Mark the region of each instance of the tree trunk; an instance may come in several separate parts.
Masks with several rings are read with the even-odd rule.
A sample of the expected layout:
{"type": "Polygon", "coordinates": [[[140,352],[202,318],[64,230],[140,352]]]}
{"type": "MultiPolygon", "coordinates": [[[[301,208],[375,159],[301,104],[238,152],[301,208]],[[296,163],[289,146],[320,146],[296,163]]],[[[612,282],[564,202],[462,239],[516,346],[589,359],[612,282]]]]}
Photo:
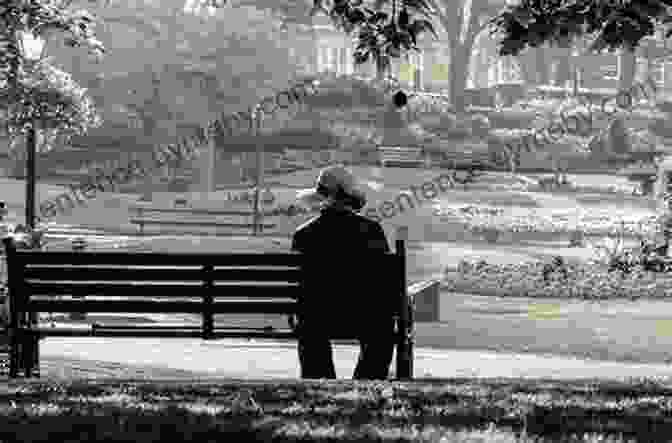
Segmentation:
{"type": "Polygon", "coordinates": [[[624,49],[619,55],[619,62],[620,66],[619,73],[619,89],[623,90],[627,90],[633,86],[636,69],[636,58],[635,53],[636,52],[624,49]]]}
{"type": "Polygon", "coordinates": [[[376,76],[377,80],[384,80],[388,73],[388,69],[386,68],[382,62],[375,61],[376,71],[376,76]]]}
{"type": "Polygon", "coordinates": [[[544,85],[548,85],[550,82],[550,70],[549,61],[546,52],[546,48],[542,47],[534,48],[535,56],[535,60],[538,76],[539,84],[544,85]]]}
{"type": "Polygon", "coordinates": [[[546,55],[543,48],[531,48],[526,52],[516,58],[521,67],[525,84],[529,86],[544,85],[549,83],[549,67],[546,59],[546,55]]]}
{"type": "Polygon", "coordinates": [[[573,77],[572,72],[573,68],[573,64],[571,58],[571,49],[567,48],[563,48],[559,53],[557,59],[558,63],[557,68],[556,75],[554,80],[556,85],[561,87],[565,87],[568,81],[571,81],[573,77]]]}
{"type": "Polygon", "coordinates": [[[468,74],[470,49],[463,46],[459,46],[451,48],[450,57],[450,99],[452,103],[454,112],[461,115],[466,109],[466,98],[465,93],[468,74]]]}

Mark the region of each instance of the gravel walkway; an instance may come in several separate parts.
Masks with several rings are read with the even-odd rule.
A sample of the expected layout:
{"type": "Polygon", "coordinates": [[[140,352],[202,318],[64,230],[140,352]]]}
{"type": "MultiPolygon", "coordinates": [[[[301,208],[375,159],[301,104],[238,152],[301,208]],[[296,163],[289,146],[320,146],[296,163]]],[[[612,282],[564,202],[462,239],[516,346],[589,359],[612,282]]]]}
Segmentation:
{"type": "MultiPolygon", "coordinates": [[[[174,339],[168,340],[150,339],[48,338],[41,343],[43,366],[50,364],[54,372],[53,359],[68,360],[78,360],[80,368],[90,375],[124,376],[124,366],[138,366],[188,371],[215,377],[248,379],[285,378],[297,378],[299,374],[298,360],[294,343],[282,343],[235,340],[223,340],[210,342],[188,339],[174,339]]],[[[632,364],[583,360],[572,358],[473,351],[463,351],[416,349],[415,377],[449,378],[454,377],[504,377],[574,379],[590,378],[617,379],[632,377],[658,378],[672,376],[672,369],[669,365],[655,364],[632,364]]],[[[358,351],[355,346],[335,345],[334,358],[338,378],[351,378],[358,351]]],[[[152,374],[148,368],[145,373],[152,374]]]]}

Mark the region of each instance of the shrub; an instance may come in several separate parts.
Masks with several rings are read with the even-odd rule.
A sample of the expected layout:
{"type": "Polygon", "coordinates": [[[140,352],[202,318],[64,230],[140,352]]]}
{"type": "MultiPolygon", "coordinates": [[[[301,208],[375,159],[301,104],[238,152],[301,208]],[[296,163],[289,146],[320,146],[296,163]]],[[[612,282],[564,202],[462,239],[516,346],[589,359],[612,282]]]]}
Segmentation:
{"type": "Polygon", "coordinates": [[[578,230],[576,230],[571,233],[570,240],[570,247],[584,247],[586,243],[585,240],[585,235],[582,231],[578,230]]]}
{"type": "Polygon", "coordinates": [[[642,255],[637,251],[631,251],[611,249],[612,256],[602,260],[596,260],[586,263],[570,263],[558,255],[547,262],[533,262],[511,265],[500,265],[488,263],[484,261],[474,262],[462,260],[459,264],[456,272],[446,269],[444,283],[446,289],[462,292],[500,296],[515,296],[602,299],[609,298],[668,297],[672,295],[672,279],[667,272],[672,269],[664,258],[657,255],[651,244],[642,249],[647,253],[642,255]]]}
{"type": "Polygon", "coordinates": [[[480,137],[484,137],[488,135],[492,125],[489,118],[485,115],[481,114],[475,114],[470,118],[471,124],[471,129],[473,134],[480,137]]]}
{"type": "Polygon", "coordinates": [[[86,89],[82,87],[66,72],[49,64],[47,60],[36,64],[30,76],[26,75],[20,77],[16,91],[17,97],[15,101],[5,103],[1,108],[4,113],[4,123],[10,136],[14,137],[25,134],[34,121],[40,121],[40,129],[48,133],[57,133],[65,137],[86,133],[89,129],[98,127],[102,124],[102,120],[95,108],[93,101],[86,93],[86,89]]]}

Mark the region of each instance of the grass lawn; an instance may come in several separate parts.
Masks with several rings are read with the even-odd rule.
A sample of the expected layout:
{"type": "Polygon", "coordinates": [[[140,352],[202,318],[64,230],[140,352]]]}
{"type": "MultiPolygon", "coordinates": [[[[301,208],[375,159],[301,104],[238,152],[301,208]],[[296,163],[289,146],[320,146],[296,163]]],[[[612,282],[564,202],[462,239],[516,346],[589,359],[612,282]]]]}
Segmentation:
{"type": "Polygon", "coordinates": [[[0,437],[3,441],[42,442],[84,441],[91,442],[237,441],[296,442],[300,441],[333,442],[411,441],[420,442],[581,442],[669,441],[672,425],[669,419],[672,391],[664,384],[643,380],[624,382],[473,379],[425,380],[411,383],[393,382],[306,381],[282,380],[267,382],[233,380],[152,382],[119,379],[115,380],[49,380],[0,384],[0,437]]]}

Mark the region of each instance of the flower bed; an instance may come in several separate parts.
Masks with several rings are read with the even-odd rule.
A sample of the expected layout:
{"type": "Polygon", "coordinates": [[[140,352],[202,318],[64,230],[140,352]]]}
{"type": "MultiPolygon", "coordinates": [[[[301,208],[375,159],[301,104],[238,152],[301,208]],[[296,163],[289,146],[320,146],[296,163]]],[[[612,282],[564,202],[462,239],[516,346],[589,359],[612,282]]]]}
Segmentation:
{"type": "Polygon", "coordinates": [[[451,291],[494,296],[517,296],[547,298],[576,298],[593,299],[653,297],[658,298],[672,296],[672,275],[661,273],[647,272],[637,268],[629,276],[618,272],[609,272],[604,265],[592,263],[582,264],[565,264],[566,276],[561,272],[551,272],[545,280],[544,272],[548,265],[540,262],[526,263],[515,265],[503,265],[491,264],[484,261],[476,262],[462,261],[456,270],[446,270],[441,288],[451,291]]]}
{"type": "Polygon", "coordinates": [[[613,211],[601,211],[585,208],[572,211],[554,212],[547,209],[523,208],[503,208],[481,205],[467,205],[458,207],[435,207],[435,215],[446,221],[453,221],[458,220],[464,224],[465,228],[474,232],[484,232],[490,230],[519,233],[540,232],[551,234],[570,234],[576,231],[582,231],[585,235],[598,236],[614,235],[635,236],[653,236],[659,231],[659,217],[652,215],[634,215],[624,212],[616,215],[613,211]]]}

